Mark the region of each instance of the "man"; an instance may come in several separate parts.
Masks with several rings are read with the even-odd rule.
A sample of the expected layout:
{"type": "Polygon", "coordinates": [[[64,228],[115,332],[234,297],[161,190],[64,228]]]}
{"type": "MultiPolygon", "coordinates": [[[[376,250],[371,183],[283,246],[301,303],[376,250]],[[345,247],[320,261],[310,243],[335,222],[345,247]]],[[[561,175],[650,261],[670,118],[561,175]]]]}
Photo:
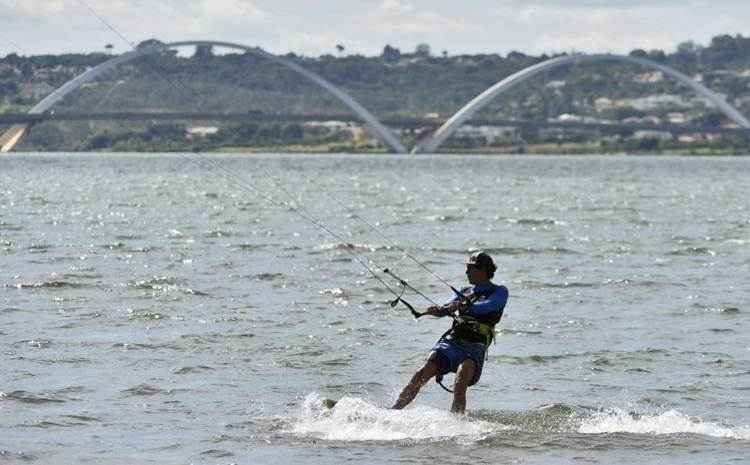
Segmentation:
{"type": "Polygon", "coordinates": [[[453,392],[452,412],[461,414],[465,412],[467,387],[477,383],[481,375],[488,347],[494,338],[494,327],[501,319],[508,297],[508,289],[504,286],[499,286],[491,282],[496,270],[493,260],[487,253],[479,251],[472,254],[466,263],[466,275],[471,286],[462,290],[463,298],[456,297],[453,301],[440,307],[434,306],[427,309],[427,314],[437,317],[451,316],[454,320],[452,327],[437,342],[423,367],[415,373],[408,385],[404,387],[392,409],[401,409],[408,405],[416,396],[421,388],[432,378],[437,376],[439,382],[445,374],[451,372],[456,373],[453,392]]]}

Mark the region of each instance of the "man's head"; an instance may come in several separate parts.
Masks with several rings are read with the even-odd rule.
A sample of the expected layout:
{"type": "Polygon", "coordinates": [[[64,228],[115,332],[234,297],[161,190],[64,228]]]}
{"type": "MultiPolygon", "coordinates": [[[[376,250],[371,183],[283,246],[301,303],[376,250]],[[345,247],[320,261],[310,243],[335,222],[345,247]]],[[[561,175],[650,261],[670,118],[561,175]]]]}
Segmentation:
{"type": "Polygon", "coordinates": [[[494,275],[497,268],[493,260],[490,255],[482,251],[477,251],[470,256],[466,262],[466,274],[470,284],[476,284],[490,280],[494,275]]]}

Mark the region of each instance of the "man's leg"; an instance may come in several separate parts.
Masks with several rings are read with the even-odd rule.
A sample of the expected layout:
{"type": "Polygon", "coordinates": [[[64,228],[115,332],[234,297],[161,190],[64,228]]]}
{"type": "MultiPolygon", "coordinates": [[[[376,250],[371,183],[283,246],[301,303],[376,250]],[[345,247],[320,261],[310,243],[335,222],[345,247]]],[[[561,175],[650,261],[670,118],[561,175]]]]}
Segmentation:
{"type": "Polygon", "coordinates": [[[455,413],[462,414],[465,412],[466,400],[466,391],[472,379],[473,379],[476,368],[475,362],[471,359],[465,359],[459,366],[456,376],[454,386],[454,396],[451,411],[455,413]]]}
{"type": "Polygon", "coordinates": [[[399,410],[404,408],[415,398],[421,388],[433,377],[438,373],[438,365],[434,360],[434,356],[431,356],[422,368],[416,372],[409,383],[403,389],[396,402],[391,408],[399,410]]]}

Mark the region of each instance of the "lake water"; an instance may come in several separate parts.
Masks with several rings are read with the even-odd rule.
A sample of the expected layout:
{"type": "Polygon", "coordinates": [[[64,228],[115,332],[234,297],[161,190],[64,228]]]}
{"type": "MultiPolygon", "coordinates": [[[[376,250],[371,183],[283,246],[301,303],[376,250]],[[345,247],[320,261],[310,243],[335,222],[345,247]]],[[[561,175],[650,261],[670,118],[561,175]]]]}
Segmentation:
{"type": "MultiPolygon", "coordinates": [[[[750,440],[750,158],[458,156],[15,154],[0,158],[0,463],[70,464],[388,463],[663,464],[749,463],[750,440]],[[463,260],[478,247],[492,253],[500,267],[495,280],[508,286],[511,297],[480,383],[469,391],[466,417],[448,413],[451,397],[430,382],[410,408],[398,412],[385,409],[423,361],[432,344],[450,323],[444,319],[412,319],[405,308],[387,305],[392,295],[357,262],[389,267],[437,301],[450,298],[450,290],[401,253],[401,247],[456,286],[465,284],[463,260]],[[332,411],[321,406],[323,398],[342,399],[332,411]],[[333,236],[302,216],[321,221],[333,236]]],[[[423,307],[429,303],[408,292],[407,299],[423,307]]]]}

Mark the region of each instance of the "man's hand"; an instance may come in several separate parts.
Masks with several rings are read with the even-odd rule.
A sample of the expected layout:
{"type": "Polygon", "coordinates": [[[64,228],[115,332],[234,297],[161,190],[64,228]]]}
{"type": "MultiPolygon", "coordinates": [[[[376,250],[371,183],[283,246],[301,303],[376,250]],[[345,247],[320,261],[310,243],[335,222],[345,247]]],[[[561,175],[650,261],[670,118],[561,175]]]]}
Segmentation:
{"type": "Polygon", "coordinates": [[[467,307],[464,303],[456,301],[457,302],[452,302],[442,307],[438,306],[431,306],[426,310],[426,314],[437,317],[443,317],[449,314],[457,312],[462,312],[467,307]]]}
{"type": "Polygon", "coordinates": [[[432,306],[428,308],[427,307],[426,314],[428,315],[436,317],[440,317],[444,316],[444,312],[442,308],[438,306],[432,306]]]}
{"type": "Polygon", "coordinates": [[[462,313],[467,307],[467,306],[464,302],[458,301],[454,301],[445,306],[446,309],[451,313],[457,313],[455,312],[462,313]]]}

